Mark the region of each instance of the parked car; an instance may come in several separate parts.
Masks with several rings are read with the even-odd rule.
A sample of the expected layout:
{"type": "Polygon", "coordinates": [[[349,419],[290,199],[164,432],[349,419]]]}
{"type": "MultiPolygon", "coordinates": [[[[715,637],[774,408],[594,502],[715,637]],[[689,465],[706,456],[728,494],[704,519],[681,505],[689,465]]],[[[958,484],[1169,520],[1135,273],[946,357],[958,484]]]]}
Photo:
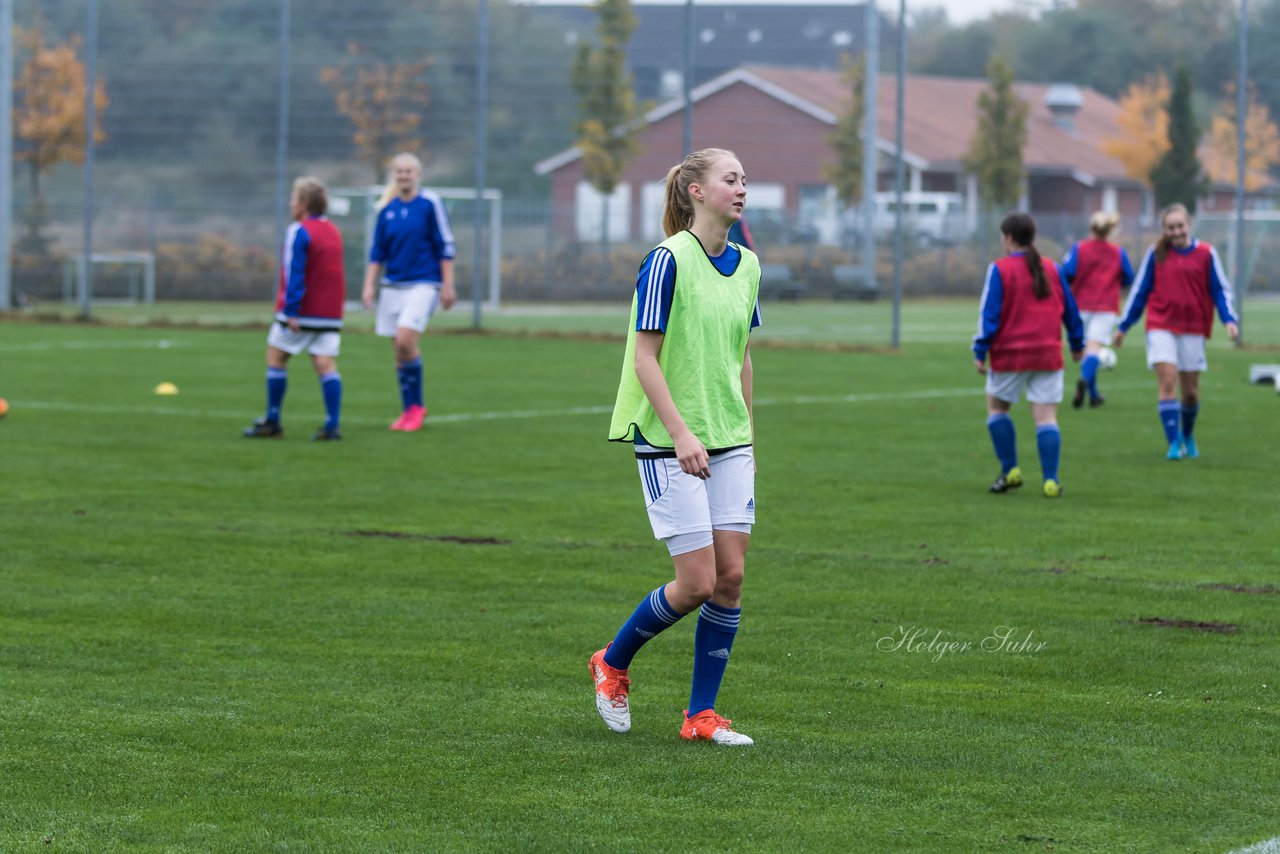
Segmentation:
{"type": "MultiPolygon", "coordinates": [[[[969,235],[969,225],[961,194],[942,192],[904,193],[903,227],[908,240],[920,246],[947,245],[960,241],[969,235]]],[[[875,208],[873,216],[874,230],[877,238],[891,236],[896,226],[897,201],[895,193],[877,193],[874,198],[875,208]]],[[[863,210],[856,206],[846,210],[842,217],[842,234],[845,245],[856,245],[860,239],[863,229],[863,210]]]]}
{"type": "Polygon", "coordinates": [[[757,247],[762,247],[818,243],[819,233],[817,227],[800,221],[797,216],[778,209],[766,208],[751,208],[749,205],[743,217],[757,247]]]}

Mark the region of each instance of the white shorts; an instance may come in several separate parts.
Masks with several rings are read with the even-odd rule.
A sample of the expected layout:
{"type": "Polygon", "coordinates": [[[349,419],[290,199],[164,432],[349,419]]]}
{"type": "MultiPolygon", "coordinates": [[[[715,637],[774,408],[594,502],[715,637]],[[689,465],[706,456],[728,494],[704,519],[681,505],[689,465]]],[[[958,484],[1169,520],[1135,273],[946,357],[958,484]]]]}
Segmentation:
{"type": "Polygon", "coordinates": [[[710,456],[710,477],[704,480],[683,472],[675,458],[637,458],[643,494],[655,539],[669,540],[691,534],[705,534],[703,545],[709,545],[712,529],[749,532],[755,518],[753,449],[749,446],[710,456]]]}
{"type": "Polygon", "coordinates": [[[1063,398],[1064,378],[1064,370],[1050,371],[1025,371],[1003,372],[991,370],[987,374],[986,393],[1011,404],[1018,402],[1025,386],[1027,400],[1034,404],[1059,404],[1063,398]]]}
{"type": "Polygon", "coordinates": [[[340,333],[336,331],[318,330],[300,330],[295,332],[285,325],[275,321],[269,330],[267,341],[269,346],[295,356],[304,350],[313,356],[338,357],[340,348],[340,333]]]}
{"type": "Polygon", "coordinates": [[[1112,312],[1082,312],[1080,314],[1085,329],[1085,340],[1099,343],[1106,346],[1111,344],[1118,316],[1112,312]]]}
{"type": "Polygon", "coordinates": [[[1147,362],[1150,369],[1158,363],[1174,364],[1180,372],[1198,372],[1207,370],[1204,336],[1192,334],[1179,334],[1164,330],[1147,330],[1147,362]]]}
{"type": "Polygon", "coordinates": [[[405,287],[382,286],[378,300],[375,333],[383,337],[394,337],[398,328],[408,328],[420,333],[424,331],[439,302],[441,287],[437,284],[418,284],[405,287]]]}

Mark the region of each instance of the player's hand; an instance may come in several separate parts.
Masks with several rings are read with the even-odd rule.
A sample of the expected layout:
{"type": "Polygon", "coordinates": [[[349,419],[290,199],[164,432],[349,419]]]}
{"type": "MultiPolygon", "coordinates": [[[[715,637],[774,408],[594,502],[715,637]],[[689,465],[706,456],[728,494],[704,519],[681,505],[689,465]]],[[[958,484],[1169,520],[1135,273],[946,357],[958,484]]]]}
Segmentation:
{"type": "Polygon", "coordinates": [[[447,283],[442,285],[440,301],[443,309],[447,311],[456,303],[457,299],[456,287],[451,283],[447,283]]]}
{"type": "Polygon", "coordinates": [[[287,325],[292,332],[296,333],[300,331],[300,324],[298,318],[294,317],[290,317],[287,321],[287,325]]]}
{"type": "Polygon", "coordinates": [[[703,444],[690,432],[675,439],[675,448],[677,459],[683,472],[705,480],[710,477],[709,462],[709,457],[703,444]]]}
{"type": "Polygon", "coordinates": [[[975,359],[974,361],[975,369],[979,375],[986,375],[987,371],[985,360],[981,360],[975,359]]]}
{"type": "Polygon", "coordinates": [[[1122,347],[1125,336],[1125,332],[1120,330],[1116,330],[1113,336],[1112,347],[1119,350],[1122,347]]]}
{"type": "Polygon", "coordinates": [[[1083,357],[1083,351],[1071,351],[1071,356],[1074,363],[1080,363],[1083,357]]]}
{"type": "Polygon", "coordinates": [[[1233,341],[1239,339],[1239,325],[1233,322],[1230,322],[1225,325],[1229,336],[1233,341]]]}
{"type": "Polygon", "coordinates": [[[374,303],[374,288],[371,286],[367,286],[362,289],[361,302],[366,310],[372,310],[374,303]]]}

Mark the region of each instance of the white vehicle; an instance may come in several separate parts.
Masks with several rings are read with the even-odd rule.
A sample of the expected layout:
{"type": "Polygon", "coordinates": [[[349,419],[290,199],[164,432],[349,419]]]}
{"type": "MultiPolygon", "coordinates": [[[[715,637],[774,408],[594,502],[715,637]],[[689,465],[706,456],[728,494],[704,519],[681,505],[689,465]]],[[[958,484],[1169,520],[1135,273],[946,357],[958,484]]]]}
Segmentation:
{"type": "MultiPolygon", "coordinates": [[[[970,231],[961,193],[944,192],[903,193],[903,229],[908,240],[920,246],[944,245],[954,243],[967,237],[970,231]]],[[[876,193],[874,198],[875,208],[873,218],[874,228],[877,238],[893,235],[896,223],[896,193],[876,193]]],[[[856,206],[846,210],[842,219],[842,231],[846,244],[857,243],[863,228],[863,210],[856,206]]]]}

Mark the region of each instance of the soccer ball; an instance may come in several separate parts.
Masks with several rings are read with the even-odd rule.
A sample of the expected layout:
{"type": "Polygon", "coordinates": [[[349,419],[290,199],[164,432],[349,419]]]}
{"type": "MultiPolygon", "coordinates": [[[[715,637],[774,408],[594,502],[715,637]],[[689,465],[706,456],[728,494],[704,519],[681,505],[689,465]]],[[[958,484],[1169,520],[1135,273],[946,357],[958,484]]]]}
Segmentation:
{"type": "Polygon", "coordinates": [[[1099,363],[1103,369],[1109,370],[1114,369],[1117,363],[1117,354],[1111,347],[1103,347],[1098,354],[1099,363]]]}

